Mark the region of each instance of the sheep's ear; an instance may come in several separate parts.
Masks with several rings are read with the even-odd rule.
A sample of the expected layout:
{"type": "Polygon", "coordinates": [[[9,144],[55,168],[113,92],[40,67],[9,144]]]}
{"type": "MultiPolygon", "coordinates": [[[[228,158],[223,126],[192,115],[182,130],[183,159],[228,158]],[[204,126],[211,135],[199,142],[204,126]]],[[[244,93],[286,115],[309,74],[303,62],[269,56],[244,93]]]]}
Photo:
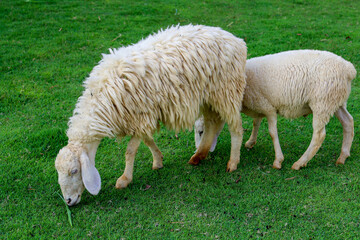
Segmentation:
{"type": "Polygon", "coordinates": [[[224,122],[223,121],[222,126],[218,131],[219,132],[217,132],[212,144],[210,151],[213,152],[217,144],[217,140],[224,126],[224,122]]]}
{"type": "Polygon", "coordinates": [[[214,139],[210,149],[210,152],[213,152],[217,144],[217,142],[218,134],[214,139]]]}
{"type": "Polygon", "coordinates": [[[100,175],[96,168],[95,168],[94,164],[90,163],[90,161],[86,153],[84,152],[83,152],[80,157],[81,169],[82,178],[85,188],[93,195],[97,195],[99,192],[101,188],[101,180],[100,175]]]}

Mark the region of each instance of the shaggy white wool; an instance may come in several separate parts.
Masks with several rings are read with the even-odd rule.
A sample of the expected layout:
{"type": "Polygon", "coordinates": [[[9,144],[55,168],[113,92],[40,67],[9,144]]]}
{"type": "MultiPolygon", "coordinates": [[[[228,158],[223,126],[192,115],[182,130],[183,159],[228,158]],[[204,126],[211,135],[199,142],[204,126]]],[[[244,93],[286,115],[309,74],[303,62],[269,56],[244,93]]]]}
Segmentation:
{"type": "Polygon", "coordinates": [[[110,50],[110,54],[104,54],[103,58],[90,74],[84,84],[85,90],[79,99],[74,112],[74,116],[70,118],[67,134],[70,141],[91,142],[107,136],[111,137],[128,135],[151,136],[161,120],[167,128],[177,131],[184,129],[191,129],[194,122],[198,116],[202,105],[207,104],[220,114],[221,118],[229,123],[238,122],[237,114],[240,108],[245,86],[244,67],[246,59],[246,46],[242,40],[219,28],[212,27],[187,25],[182,27],[175,26],[150,36],[136,44],[114,50],[110,50]]]}

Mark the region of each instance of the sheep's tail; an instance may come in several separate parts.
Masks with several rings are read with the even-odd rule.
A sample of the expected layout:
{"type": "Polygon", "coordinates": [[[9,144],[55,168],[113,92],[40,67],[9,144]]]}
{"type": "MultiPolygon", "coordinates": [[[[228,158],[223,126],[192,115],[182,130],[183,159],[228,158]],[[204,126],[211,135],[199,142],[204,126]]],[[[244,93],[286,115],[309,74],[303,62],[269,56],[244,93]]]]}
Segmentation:
{"type": "Polygon", "coordinates": [[[349,81],[350,81],[354,80],[357,74],[357,72],[353,64],[347,61],[346,67],[347,71],[346,71],[347,73],[347,77],[349,81]]]}

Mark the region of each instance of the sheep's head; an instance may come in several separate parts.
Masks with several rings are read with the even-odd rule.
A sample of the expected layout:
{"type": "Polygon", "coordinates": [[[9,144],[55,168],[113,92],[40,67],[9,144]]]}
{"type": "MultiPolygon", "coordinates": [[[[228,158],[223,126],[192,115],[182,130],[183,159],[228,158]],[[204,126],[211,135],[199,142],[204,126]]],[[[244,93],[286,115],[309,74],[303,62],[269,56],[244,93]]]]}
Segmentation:
{"type": "MultiPolygon", "coordinates": [[[[199,146],[205,130],[204,118],[202,117],[197,120],[196,121],[194,125],[195,139],[195,144],[197,150],[199,146]]],[[[213,152],[215,148],[217,143],[217,139],[222,129],[219,129],[219,130],[216,135],[211,146],[210,151],[211,152],[213,152]]]]}
{"type": "Polygon", "coordinates": [[[100,175],[94,165],[94,161],[90,161],[87,153],[84,148],[70,146],[68,145],[60,150],[56,158],[55,162],[55,166],[57,170],[58,174],[58,182],[60,186],[63,196],[66,202],[70,207],[80,202],[82,194],[85,188],[92,194],[95,195],[100,191],[101,185],[100,175]]]}
{"type": "Polygon", "coordinates": [[[195,139],[195,144],[197,150],[199,146],[201,141],[202,136],[204,132],[204,121],[203,117],[202,117],[197,120],[196,121],[194,125],[195,139]]]}

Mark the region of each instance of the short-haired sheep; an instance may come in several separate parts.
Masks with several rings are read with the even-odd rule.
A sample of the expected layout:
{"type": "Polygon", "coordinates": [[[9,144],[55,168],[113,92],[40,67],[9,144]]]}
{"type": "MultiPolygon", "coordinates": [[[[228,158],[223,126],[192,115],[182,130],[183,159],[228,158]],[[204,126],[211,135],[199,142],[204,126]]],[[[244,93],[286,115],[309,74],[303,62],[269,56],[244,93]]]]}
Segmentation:
{"type": "MultiPolygon", "coordinates": [[[[319,149],[325,137],[325,127],[334,113],[343,126],[343,140],[341,153],[336,163],[342,165],[350,154],[350,150],[354,135],[354,126],[353,119],[346,109],[346,103],[351,90],[351,82],[356,76],[356,70],[351,63],[336,55],[327,51],[307,50],[295,50],[249,59],[246,64],[246,71],[247,83],[244,95],[242,112],[254,119],[252,133],[244,147],[251,148],[255,145],[260,124],[263,117],[267,117],[269,132],[274,144],[275,154],[274,168],[280,169],[284,159],[279,142],[277,130],[277,114],[289,118],[296,118],[313,113],[313,133],[312,140],[308,148],[301,158],[291,166],[296,170],[307,165],[319,149]]],[[[201,135],[204,131],[202,118],[195,122],[195,136],[196,148],[201,139],[201,135]]],[[[216,145],[217,137],[215,137],[211,148],[212,152],[216,145]]]]}
{"type": "Polygon", "coordinates": [[[201,112],[204,116],[206,132],[197,152],[192,157],[189,163],[196,164],[207,156],[211,142],[223,121],[229,123],[232,139],[230,159],[227,166],[228,171],[235,170],[240,159],[240,150],[242,139],[242,127],[240,110],[245,86],[245,67],[247,52],[245,42],[220,28],[197,25],[171,27],[148,37],[133,45],[110,51],[92,71],[84,83],[85,90],[77,103],[67,131],[68,145],[61,149],[55,162],[59,177],[58,179],[64,198],[70,206],[79,203],[84,187],[93,195],[97,194],[101,187],[100,175],[95,167],[95,154],[101,139],[105,137],[116,137],[131,136],[125,155],[126,165],[123,175],[116,182],[116,188],[124,188],[132,181],[133,175],[134,159],[141,140],[150,148],[153,156],[153,169],[162,168],[162,154],[156,145],[152,136],[161,122],[168,128],[177,131],[191,128],[201,112]]]}

